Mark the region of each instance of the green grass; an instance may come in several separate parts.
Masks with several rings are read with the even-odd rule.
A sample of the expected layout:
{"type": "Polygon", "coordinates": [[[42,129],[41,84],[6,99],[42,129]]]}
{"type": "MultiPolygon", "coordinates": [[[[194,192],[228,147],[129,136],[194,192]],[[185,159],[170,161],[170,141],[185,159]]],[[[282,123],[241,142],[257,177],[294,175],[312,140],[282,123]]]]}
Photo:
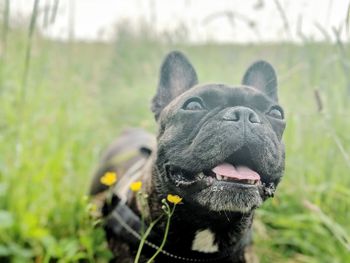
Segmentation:
{"type": "Polygon", "coordinates": [[[187,54],[195,66],[201,82],[223,82],[238,85],[247,66],[254,60],[265,59],[275,65],[280,79],[280,102],[286,108],[287,127],[284,138],[287,152],[286,173],[274,199],[269,200],[256,212],[255,229],[255,249],[262,262],[350,262],[350,188],[349,163],[346,159],[350,151],[349,97],[346,88],[347,83],[341,65],[344,56],[339,56],[336,45],[307,43],[299,46],[289,44],[263,45],[218,45],[212,44],[196,46],[164,44],[147,38],[139,39],[124,35],[114,44],[61,43],[44,40],[37,36],[33,37],[32,52],[25,94],[25,101],[21,100],[21,94],[26,42],[26,35],[14,30],[7,37],[7,53],[1,64],[0,98],[0,259],[15,262],[73,262],[82,259],[92,262],[106,262],[110,256],[101,229],[95,229],[88,217],[86,195],[92,173],[97,163],[102,150],[124,127],[139,126],[154,132],[156,127],[149,109],[150,101],[155,91],[159,66],[164,55],[172,49],[180,49],[187,54]],[[323,99],[323,114],[317,111],[314,89],[318,89],[323,99]]]}

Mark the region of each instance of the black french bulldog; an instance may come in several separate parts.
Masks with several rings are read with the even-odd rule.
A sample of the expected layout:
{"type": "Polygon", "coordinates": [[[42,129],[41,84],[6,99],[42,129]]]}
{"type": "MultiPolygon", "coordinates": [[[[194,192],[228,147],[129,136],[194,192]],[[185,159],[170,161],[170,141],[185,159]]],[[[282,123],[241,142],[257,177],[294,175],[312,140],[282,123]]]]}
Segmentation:
{"type": "MultiPolygon", "coordinates": [[[[251,65],[246,72],[241,86],[231,86],[223,84],[197,84],[197,75],[192,65],[182,53],[175,51],[167,55],[161,67],[158,90],[152,101],[152,110],[159,127],[156,143],[152,135],[137,129],[127,131],[108,149],[95,176],[90,193],[95,196],[106,188],[98,182],[106,171],[116,171],[119,176],[114,199],[108,206],[104,205],[104,215],[107,219],[105,227],[109,244],[116,257],[116,262],[133,262],[139,243],[139,237],[136,233],[140,228],[140,206],[134,194],[127,190],[132,181],[139,180],[143,181],[143,191],[148,194],[146,220],[150,221],[163,213],[161,201],[170,193],[183,197],[182,204],[177,206],[171,222],[170,232],[163,250],[156,258],[155,262],[246,262],[251,260],[251,232],[254,210],[273,195],[284,171],[285,156],[284,145],[281,140],[285,125],[283,109],[278,103],[277,88],[277,78],[273,67],[265,61],[259,61],[251,65]]],[[[161,222],[156,225],[143,249],[141,262],[145,262],[154,254],[156,246],[160,245],[166,222],[161,222]]]]}

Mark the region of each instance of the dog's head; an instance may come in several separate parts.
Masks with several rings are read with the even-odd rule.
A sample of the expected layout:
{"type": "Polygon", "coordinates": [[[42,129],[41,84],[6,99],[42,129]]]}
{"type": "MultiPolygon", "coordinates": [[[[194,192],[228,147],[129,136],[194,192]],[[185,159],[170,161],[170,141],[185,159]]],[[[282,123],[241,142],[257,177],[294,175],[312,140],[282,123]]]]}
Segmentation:
{"type": "Polygon", "coordinates": [[[262,204],[265,199],[272,195],[283,174],[285,157],[284,146],[281,140],[285,126],[284,113],[278,102],[276,73],[269,63],[262,61],[256,62],[247,69],[240,86],[231,86],[223,84],[208,84],[198,85],[196,72],[190,63],[181,52],[172,52],[165,59],[161,67],[159,84],[157,92],[152,102],[152,109],[159,124],[158,141],[155,164],[153,174],[156,186],[160,194],[164,196],[169,193],[180,195],[186,204],[213,211],[248,212],[262,204]]]}

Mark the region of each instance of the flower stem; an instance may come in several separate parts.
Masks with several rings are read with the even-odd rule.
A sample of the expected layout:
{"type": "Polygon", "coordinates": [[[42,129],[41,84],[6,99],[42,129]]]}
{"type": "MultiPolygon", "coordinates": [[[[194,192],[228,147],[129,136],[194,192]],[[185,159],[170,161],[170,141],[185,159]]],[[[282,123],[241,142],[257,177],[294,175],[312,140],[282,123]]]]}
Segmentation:
{"type": "Polygon", "coordinates": [[[165,230],[162,242],[161,244],[155,253],[147,262],[148,263],[152,263],[156,257],[162,250],[166,242],[170,226],[170,224],[171,218],[175,210],[176,204],[173,207],[173,209],[167,213],[167,217],[168,216],[165,230]]]}
{"type": "Polygon", "coordinates": [[[149,226],[145,232],[146,233],[142,233],[142,238],[141,238],[137,253],[135,258],[134,263],[138,263],[140,258],[142,249],[146,240],[146,239],[150,233],[153,228],[156,224],[162,217],[164,215],[160,215],[155,221],[151,222],[149,226]]]}
{"type": "Polygon", "coordinates": [[[140,205],[141,219],[141,230],[140,232],[142,237],[145,233],[145,222],[144,213],[145,215],[144,206],[143,194],[140,190],[137,194],[137,201],[138,201],[140,205]]]}

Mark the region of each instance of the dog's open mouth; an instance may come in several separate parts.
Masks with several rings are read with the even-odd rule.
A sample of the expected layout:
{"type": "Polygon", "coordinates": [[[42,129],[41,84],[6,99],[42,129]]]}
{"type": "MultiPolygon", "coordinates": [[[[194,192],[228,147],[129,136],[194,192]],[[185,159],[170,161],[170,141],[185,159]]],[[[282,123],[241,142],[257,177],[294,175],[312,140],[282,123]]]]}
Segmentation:
{"type": "Polygon", "coordinates": [[[222,162],[208,169],[206,169],[200,172],[195,172],[195,173],[186,171],[180,168],[176,168],[170,169],[170,173],[172,178],[178,186],[181,185],[185,186],[193,184],[199,181],[205,182],[207,186],[214,184],[218,184],[222,185],[227,184],[234,184],[242,186],[257,186],[262,184],[261,177],[250,153],[246,148],[241,148],[222,162]]]}
{"type": "Polygon", "coordinates": [[[167,177],[173,184],[177,188],[172,188],[171,191],[175,191],[189,202],[193,202],[214,211],[235,211],[246,212],[261,205],[266,198],[273,196],[275,189],[275,185],[264,169],[264,163],[255,152],[247,147],[242,147],[232,153],[217,159],[201,163],[201,167],[199,167],[193,171],[176,166],[172,166],[169,164],[165,166],[167,177]]]}
{"type": "Polygon", "coordinates": [[[232,186],[235,184],[243,187],[256,186],[260,185],[261,183],[260,175],[249,167],[240,165],[241,166],[235,166],[231,164],[227,163],[222,163],[212,168],[212,169],[197,173],[192,173],[179,169],[171,169],[170,171],[171,177],[175,182],[177,186],[189,186],[196,183],[201,182],[205,183],[208,186],[216,184],[232,186]]]}
{"type": "Polygon", "coordinates": [[[246,166],[238,166],[236,167],[229,163],[223,163],[218,165],[212,169],[208,171],[203,172],[204,175],[212,177],[219,181],[238,183],[251,185],[255,185],[260,183],[260,176],[258,173],[246,166]]]}

